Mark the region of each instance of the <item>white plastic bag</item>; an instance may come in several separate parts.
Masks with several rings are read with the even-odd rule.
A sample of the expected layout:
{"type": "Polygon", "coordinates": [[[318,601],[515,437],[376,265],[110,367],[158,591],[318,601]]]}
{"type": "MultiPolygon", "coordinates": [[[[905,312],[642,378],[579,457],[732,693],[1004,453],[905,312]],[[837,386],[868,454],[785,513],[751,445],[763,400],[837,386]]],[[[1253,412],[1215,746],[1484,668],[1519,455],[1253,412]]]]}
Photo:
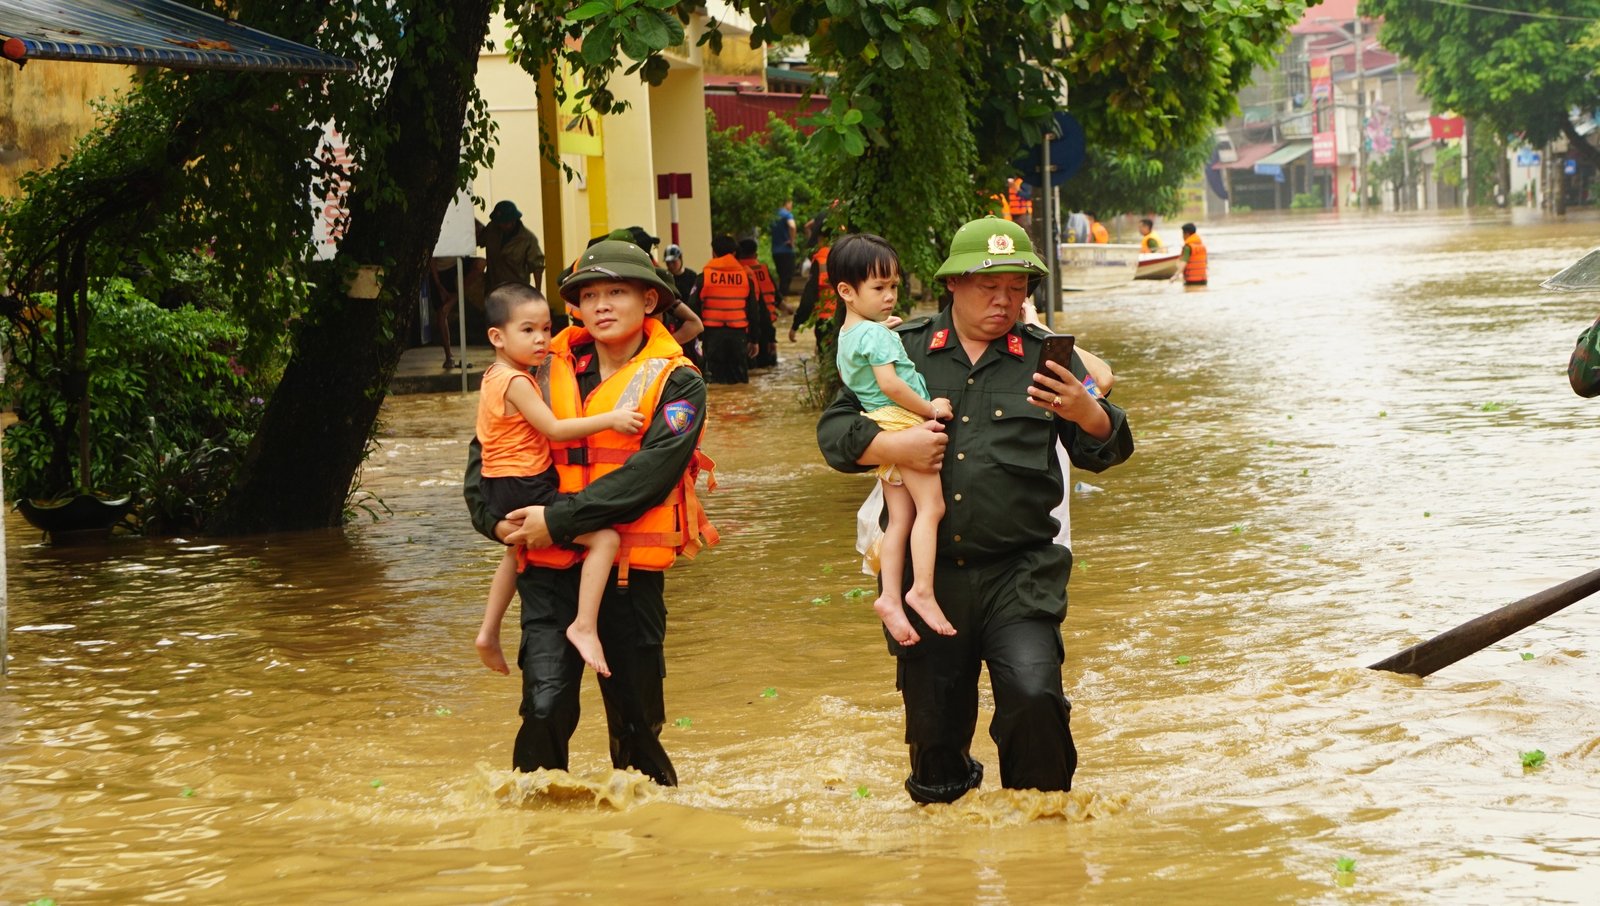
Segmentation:
{"type": "Polygon", "coordinates": [[[884,505],[882,481],[874,481],[871,491],[857,512],[857,535],[856,550],[863,556],[862,571],[865,575],[877,577],[879,569],[879,548],[883,533],[880,519],[884,505]]]}

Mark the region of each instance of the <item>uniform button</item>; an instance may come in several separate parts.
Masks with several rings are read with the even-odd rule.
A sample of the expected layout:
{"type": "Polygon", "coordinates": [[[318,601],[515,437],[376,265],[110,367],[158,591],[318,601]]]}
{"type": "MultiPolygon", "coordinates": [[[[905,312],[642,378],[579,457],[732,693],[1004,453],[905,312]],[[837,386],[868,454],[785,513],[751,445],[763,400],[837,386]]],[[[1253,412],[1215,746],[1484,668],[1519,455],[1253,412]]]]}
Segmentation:
{"type": "Polygon", "coordinates": [[[953,541],[960,542],[963,538],[958,534],[953,536],[953,541]]]}
{"type": "Polygon", "coordinates": [[[967,416],[962,416],[961,420],[964,424],[970,421],[970,418],[967,416]]]}
{"type": "Polygon", "coordinates": [[[1003,416],[1003,410],[997,408],[994,413],[995,417],[999,417],[1003,416]]]}
{"type": "Polygon", "coordinates": [[[959,460],[964,460],[966,454],[962,453],[958,453],[956,458],[959,460]]]}
{"type": "Polygon", "coordinates": [[[959,567],[965,567],[965,562],[964,558],[958,558],[956,562],[959,567]]]}
{"type": "Polygon", "coordinates": [[[955,493],[953,499],[958,502],[962,500],[962,493],[955,493]]]}
{"type": "Polygon", "coordinates": [[[969,378],[967,381],[967,385],[971,385],[975,383],[975,379],[969,378]]]}

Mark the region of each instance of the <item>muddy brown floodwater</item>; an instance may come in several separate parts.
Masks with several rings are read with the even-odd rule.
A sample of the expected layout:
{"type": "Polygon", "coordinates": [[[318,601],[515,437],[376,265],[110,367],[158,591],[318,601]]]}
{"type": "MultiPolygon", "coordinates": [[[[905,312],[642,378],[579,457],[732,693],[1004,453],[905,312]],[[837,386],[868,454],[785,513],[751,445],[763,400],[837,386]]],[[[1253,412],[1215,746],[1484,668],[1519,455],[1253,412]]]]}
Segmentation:
{"type": "MultiPolygon", "coordinates": [[[[508,771],[518,684],[479,667],[471,645],[498,550],[470,532],[458,490],[475,401],[455,395],[392,397],[365,483],[394,513],[343,531],[236,540],[132,540],[101,550],[51,549],[8,513],[12,674],[0,682],[0,903],[525,903],[587,894],[594,902],[1160,902],[1594,902],[1600,871],[1600,601],[1584,602],[1424,681],[1364,666],[1470,617],[1599,566],[1592,537],[1600,513],[1600,404],[1573,396],[1563,372],[1575,335],[1600,312],[1600,296],[1558,296],[1536,286],[1589,247],[1597,220],[1576,214],[1559,224],[1497,216],[1239,219],[1206,230],[1214,283],[1200,292],[1160,283],[1068,298],[1067,327],[1116,365],[1139,450],[1073,499],[1076,566],[1066,633],[1066,679],[1082,761],[1072,795],[1006,794],[989,785],[954,806],[916,808],[899,789],[906,767],[894,678],[853,554],[853,512],[869,481],[828,471],[813,445],[814,414],[798,406],[800,346],[784,346],[785,366],[744,388],[713,387],[705,447],[719,463],[720,490],[706,498],[725,543],[670,574],[666,741],[684,785],[668,791],[608,768],[598,696],[590,683],[570,775],[517,776],[508,771]],[[1546,762],[1526,771],[1519,755],[1538,749],[1546,762]]],[[[981,725],[974,754],[994,762],[981,725]]]]}

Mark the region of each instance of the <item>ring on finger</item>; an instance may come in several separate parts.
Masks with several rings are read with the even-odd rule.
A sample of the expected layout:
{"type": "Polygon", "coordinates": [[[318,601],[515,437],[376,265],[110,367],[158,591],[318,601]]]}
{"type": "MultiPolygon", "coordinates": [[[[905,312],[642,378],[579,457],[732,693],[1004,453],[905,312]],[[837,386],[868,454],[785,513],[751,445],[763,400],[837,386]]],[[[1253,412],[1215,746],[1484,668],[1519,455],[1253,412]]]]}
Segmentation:
{"type": "Polygon", "coordinates": [[[1063,401],[1060,395],[1056,395],[1053,400],[1052,406],[1057,408],[1061,406],[1063,401]]]}

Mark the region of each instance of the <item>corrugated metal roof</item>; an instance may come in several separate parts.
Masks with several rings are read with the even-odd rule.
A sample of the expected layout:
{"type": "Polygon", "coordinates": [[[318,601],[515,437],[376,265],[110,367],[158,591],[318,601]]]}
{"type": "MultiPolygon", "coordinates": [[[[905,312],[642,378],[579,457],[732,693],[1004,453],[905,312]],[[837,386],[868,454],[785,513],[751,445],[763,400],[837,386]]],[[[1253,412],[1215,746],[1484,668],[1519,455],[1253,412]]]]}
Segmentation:
{"type": "Polygon", "coordinates": [[[354,62],[180,4],[171,0],[78,0],[69,4],[58,0],[0,0],[0,36],[4,36],[4,56],[21,64],[33,58],[190,68],[311,72],[348,72],[357,69],[354,62]]]}

